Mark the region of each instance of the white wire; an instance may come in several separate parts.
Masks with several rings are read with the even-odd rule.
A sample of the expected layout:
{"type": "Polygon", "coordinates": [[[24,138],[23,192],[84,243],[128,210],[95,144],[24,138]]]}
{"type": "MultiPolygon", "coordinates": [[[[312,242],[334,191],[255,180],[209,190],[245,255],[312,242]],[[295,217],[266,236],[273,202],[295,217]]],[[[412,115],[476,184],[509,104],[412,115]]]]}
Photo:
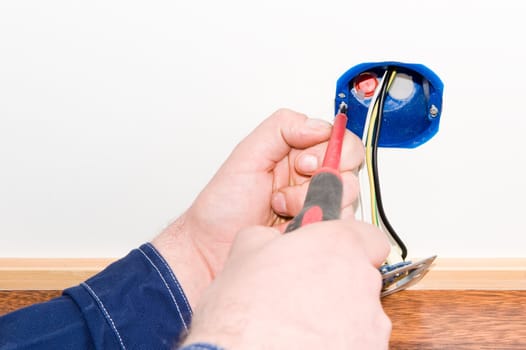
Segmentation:
{"type": "MultiPolygon", "coordinates": [[[[370,189],[372,179],[369,178],[366,165],[364,161],[359,169],[358,174],[359,186],[360,190],[359,194],[357,210],[361,220],[368,223],[372,223],[372,214],[370,210],[371,206],[370,189]]],[[[387,75],[387,69],[379,82],[370,102],[364,125],[362,137],[362,141],[365,147],[367,141],[367,133],[368,131],[373,109],[378,99],[382,84],[387,75]]]]}
{"type": "Polygon", "coordinates": [[[366,167],[363,163],[359,169],[358,173],[359,187],[360,190],[358,200],[357,211],[361,220],[368,223],[372,223],[372,218],[370,208],[371,205],[370,200],[370,192],[369,181],[366,167]]]}
{"type": "Polygon", "coordinates": [[[378,83],[377,87],[371,99],[366,117],[366,118],[362,135],[362,140],[365,146],[366,140],[366,138],[369,126],[372,113],[374,106],[377,102],[379,94],[381,90],[382,84],[387,75],[387,70],[386,70],[383,75],[381,79],[378,83]]]}
{"type": "MultiPolygon", "coordinates": [[[[374,178],[369,178],[365,162],[360,168],[358,176],[360,183],[360,197],[358,202],[361,207],[359,207],[362,216],[362,220],[369,223],[372,223],[371,201],[376,199],[371,198],[370,193],[370,186],[373,186],[374,178]]],[[[367,143],[367,137],[370,126],[373,110],[378,101],[378,97],[384,80],[387,76],[387,70],[386,70],[370,102],[364,126],[362,141],[365,147],[367,143]]],[[[378,220],[380,224],[380,228],[387,236],[390,242],[391,248],[389,255],[386,260],[387,264],[391,264],[403,261],[400,248],[385,226],[380,216],[378,220]]]]}

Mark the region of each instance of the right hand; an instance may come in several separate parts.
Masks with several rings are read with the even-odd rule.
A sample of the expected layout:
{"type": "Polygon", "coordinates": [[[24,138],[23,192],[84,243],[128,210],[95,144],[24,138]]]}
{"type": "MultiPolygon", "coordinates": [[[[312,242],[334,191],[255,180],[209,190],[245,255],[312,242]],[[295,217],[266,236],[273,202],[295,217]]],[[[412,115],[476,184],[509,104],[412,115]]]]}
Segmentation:
{"type": "Polygon", "coordinates": [[[391,324],[380,304],[381,277],[377,268],[384,262],[390,248],[384,235],[375,227],[352,219],[315,223],[299,229],[290,234],[281,235],[275,228],[255,227],[242,230],[237,236],[223,271],[205,292],[196,309],[191,329],[185,343],[204,342],[213,343],[231,350],[240,349],[387,349],[391,328],[391,324]]]}

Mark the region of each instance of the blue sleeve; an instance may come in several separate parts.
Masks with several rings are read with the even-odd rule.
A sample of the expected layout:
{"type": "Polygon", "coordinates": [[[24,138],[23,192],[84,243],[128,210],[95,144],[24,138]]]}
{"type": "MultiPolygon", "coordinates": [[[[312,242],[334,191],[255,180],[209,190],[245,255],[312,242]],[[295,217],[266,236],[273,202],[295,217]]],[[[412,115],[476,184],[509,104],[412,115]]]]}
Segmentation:
{"type": "Polygon", "coordinates": [[[113,263],[103,271],[78,286],[65,290],[61,297],[16,311],[0,318],[0,349],[128,349],[172,349],[188,330],[192,312],[182,288],[166,262],[151,244],[146,244],[132,251],[124,258],[113,263]]]}

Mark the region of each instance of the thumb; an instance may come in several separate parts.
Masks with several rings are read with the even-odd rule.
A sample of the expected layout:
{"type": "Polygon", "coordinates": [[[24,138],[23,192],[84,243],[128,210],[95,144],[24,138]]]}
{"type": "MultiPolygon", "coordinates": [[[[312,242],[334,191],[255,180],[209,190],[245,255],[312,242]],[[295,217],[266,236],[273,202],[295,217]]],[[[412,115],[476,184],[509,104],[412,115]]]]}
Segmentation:
{"type": "Polygon", "coordinates": [[[243,164],[251,170],[255,168],[264,169],[272,169],[276,163],[283,159],[288,154],[292,148],[304,149],[317,144],[328,140],[331,132],[331,124],[322,120],[309,118],[305,115],[286,109],[280,109],[264,121],[236,147],[231,157],[243,161],[235,164],[243,164]]]}

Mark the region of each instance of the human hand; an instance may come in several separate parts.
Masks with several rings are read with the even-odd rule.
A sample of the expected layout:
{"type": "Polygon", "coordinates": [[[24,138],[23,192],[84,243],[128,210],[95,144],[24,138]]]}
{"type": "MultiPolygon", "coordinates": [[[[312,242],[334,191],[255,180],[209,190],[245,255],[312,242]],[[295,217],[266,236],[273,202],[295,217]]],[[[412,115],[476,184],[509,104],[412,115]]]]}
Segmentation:
{"type": "MultiPolygon", "coordinates": [[[[183,286],[191,304],[194,304],[201,290],[206,287],[222,268],[236,234],[240,229],[250,226],[259,225],[275,227],[283,231],[290,218],[296,215],[301,210],[311,175],[321,166],[332,126],[324,121],[308,118],[304,115],[285,109],[278,111],[264,121],[238,145],[213,178],[186,212],[152,242],[174,269],[183,286]],[[196,272],[198,266],[203,267],[196,272]],[[181,244],[186,250],[182,251],[181,244]]],[[[359,139],[348,131],[343,143],[340,169],[344,186],[342,205],[342,218],[354,215],[352,205],[358,193],[358,183],[352,171],[363,161],[363,146],[359,139]]]]}
{"type": "Polygon", "coordinates": [[[190,332],[184,343],[206,342],[216,344],[230,350],[247,349],[387,349],[392,324],[383,311],[380,301],[381,279],[378,269],[388,254],[389,246],[384,235],[376,227],[352,219],[315,223],[301,228],[290,234],[282,235],[276,230],[262,227],[255,227],[242,230],[237,236],[223,271],[204,293],[195,311],[190,332]]]}

